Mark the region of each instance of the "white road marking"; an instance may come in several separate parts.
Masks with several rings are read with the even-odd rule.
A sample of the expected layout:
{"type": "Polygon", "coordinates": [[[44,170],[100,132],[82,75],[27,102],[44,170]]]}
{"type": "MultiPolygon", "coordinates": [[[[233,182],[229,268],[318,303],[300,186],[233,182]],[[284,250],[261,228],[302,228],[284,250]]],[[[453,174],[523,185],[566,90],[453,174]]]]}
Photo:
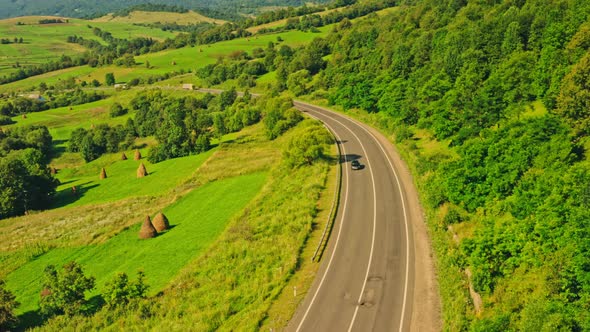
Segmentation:
{"type": "Polygon", "coordinates": [[[380,141],[368,130],[361,124],[354,120],[348,119],[353,122],[354,122],[359,126],[372,137],[379,146],[386,158],[395,177],[398,188],[402,202],[402,207],[404,218],[406,241],[406,254],[405,275],[404,294],[403,296],[402,309],[400,321],[399,332],[403,331],[404,322],[407,298],[408,287],[409,273],[409,262],[410,256],[409,237],[408,220],[406,207],[405,198],[400,182],[399,177],[390,159],[389,154],[385,150],[380,141]]]}
{"type": "MultiPolygon", "coordinates": [[[[374,210],[373,217],[373,222],[372,239],[370,253],[365,276],[362,288],[358,298],[354,313],[348,329],[349,332],[352,330],[360,305],[366,286],[372,263],[374,251],[376,233],[377,219],[377,209],[376,188],[374,175],[368,154],[360,138],[347,126],[341,122],[333,118],[332,120],[338,123],[348,130],[358,141],[364,153],[370,172],[373,189],[373,206],[374,210]]],[[[334,250],[327,269],[315,294],[297,330],[301,327],[307,315],[324,280],[329,268],[336,250],[334,250]]],[[[307,108],[309,110],[317,112],[311,108],[307,108]]],[[[348,193],[348,181],[347,183],[347,195],[348,193]]],[[[347,182],[348,180],[348,171],[347,173],[347,182]]],[[[342,227],[341,225],[340,232],[342,227]]]]}
{"type": "MultiPolygon", "coordinates": [[[[339,245],[342,231],[347,209],[349,182],[349,174],[350,170],[346,169],[346,193],[344,202],[342,215],[340,218],[341,221],[340,226],[336,240],[335,246],[330,257],[328,264],[316,291],[313,296],[310,303],[303,316],[296,330],[298,332],[301,328],[314,303],[319,292],[325,280],[334,258],[336,252],[339,245]]],[[[342,147],[343,154],[346,155],[346,151],[338,134],[328,124],[323,123],[330,128],[340,143],[342,147]]]]}
{"type": "MultiPolygon", "coordinates": [[[[321,109],[351,122],[360,127],[371,136],[378,145],[385,156],[393,173],[396,180],[402,203],[402,207],[404,218],[406,241],[406,255],[405,274],[404,291],[400,321],[399,332],[402,332],[403,330],[407,300],[409,273],[410,250],[408,218],[407,213],[405,197],[404,193],[402,189],[398,174],[394,167],[389,155],[385,150],[383,146],[373,133],[366,129],[364,125],[357,121],[332,111],[326,110],[320,107],[319,108],[321,109]]],[[[313,107],[318,107],[318,106],[306,104],[299,102],[299,103],[313,110],[313,107]]],[[[350,129],[337,120],[333,119],[347,128],[350,132],[350,129]]],[[[352,328],[352,323],[349,330],[352,328]]],[[[356,317],[356,310],[355,315],[356,317]]]]}

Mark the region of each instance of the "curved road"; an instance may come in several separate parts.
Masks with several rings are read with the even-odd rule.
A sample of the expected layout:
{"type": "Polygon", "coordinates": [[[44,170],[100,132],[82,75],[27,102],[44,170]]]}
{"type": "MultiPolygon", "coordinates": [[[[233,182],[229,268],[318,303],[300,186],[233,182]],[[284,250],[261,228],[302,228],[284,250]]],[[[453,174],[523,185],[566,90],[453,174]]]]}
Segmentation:
{"type": "MultiPolygon", "coordinates": [[[[295,108],[323,122],[334,134],[341,147],[343,168],[340,201],[336,219],[315,280],[286,329],[292,331],[441,331],[440,303],[429,239],[418,197],[409,171],[389,141],[377,131],[342,114],[310,104],[294,100],[295,108]],[[357,159],[365,167],[360,170],[351,170],[350,161],[357,159]]],[[[202,92],[221,93],[216,89],[198,89],[202,92]]]]}
{"type": "Polygon", "coordinates": [[[336,220],[317,275],[312,286],[287,327],[288,331],[404,331],[417,330],[428,331],[439,330],[437,293],[429,250],[421,213],[409,174],[405,169],[398,171],[401,161],[385,138],[368,127],[341,114],[313,105],[295,101],[296,108],[321,121],[333,132],[340,144],[343,164],[341,198],[336,220]],[[351,170],[350,161],[358,159],[364,167],[360,170],[351,170]],[[414,227],[419,229],[420,244],[414,243],[415,233],[414,227]],[[418,261],[416,255],[427,262],[418,261]]]}

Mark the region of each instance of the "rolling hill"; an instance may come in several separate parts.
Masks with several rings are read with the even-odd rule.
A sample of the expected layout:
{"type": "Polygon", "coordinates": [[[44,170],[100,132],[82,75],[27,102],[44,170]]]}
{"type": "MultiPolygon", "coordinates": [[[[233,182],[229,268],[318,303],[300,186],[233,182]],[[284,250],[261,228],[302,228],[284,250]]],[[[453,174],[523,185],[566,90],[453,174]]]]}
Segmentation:
{"type": "MultiPolygon", "coordinates": [[[[84,0],[38,0],[24,1],[0,0],[0,18],[13,17],[29,15],[50,15],[74,17],[83,17],[98,16],[113,12],[135,5],[149,3],[153,3],[153,1],[147,0],[130,0],[126,1],[106,0],[100,2],[98,7],[96,1],[84,0]]],[[[174,0],[162,0],[157,3],[164,4],[181,6],[190,9],[204,9],[223,16],[235,16],[239,13],[248,14],[255,13],[258,8],[273,6],[300,6],[305,5],[308,1],[298,0],[222,0],[218,1],[208,0],[192,0],[188,1],[174,0]]],[[[314,3],[326,3],[329,1],[323,0],[318,0],[314,3]]]]}

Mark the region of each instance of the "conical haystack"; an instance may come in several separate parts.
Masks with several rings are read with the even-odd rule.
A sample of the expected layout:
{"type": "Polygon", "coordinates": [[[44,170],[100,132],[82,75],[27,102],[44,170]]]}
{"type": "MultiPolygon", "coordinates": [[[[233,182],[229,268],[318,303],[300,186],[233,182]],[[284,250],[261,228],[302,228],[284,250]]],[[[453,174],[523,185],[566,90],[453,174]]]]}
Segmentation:
{"type": "Polygon", "coordinates": [[[139,234],[139,238],[142,239],[154,238],[157,234],[157,232],[153,225],[152,226],[151,220],[149,216],[146,216],[146,218],[144,222],[141,227],[139,234]]]}
{"type": "Polygon", "coordinates": [[[141,163],[138,168],[137,171],[137,178],[141,178],[144,177],[148,175],[148,173],[143,163],[141,163]]]}
{"type": "Polygon", "coordinates": [[[27,118],[26,114],[22,114],[22,119],[27,119],[27,118]]]}
{"type": "Polygon", "coordinates": [[[107,177],[106,171],[104,167],[103,169],[102,167],[100,175],[100,179],[106,179],[107,177]]]}
{"type": "Polygon", "coordinates": [[[52,175],[56,175],[58,172],[56,168],[52,167],[50,167],[50,174],[52,175]]]}
{"type": "Polygon", "coordinates": [[[127,160],[128,159],[125,153],[122,153],[121,158],[121,160],[127,160]]]}
{"type": "Polygon", "coordinates": [[[158,232],[161,232],[168,229],[170,227],[169,222],[166,216],[161,212],[160,212],[154,217],[153,222],[153,224],[155,228],[158,232]]]}
{"type": "Polygon", "coordinates": [[[143,157],[142,156],[139,150],[136,149],[135,152],[134,156],[134,160],[139,160],[143,157]]]}

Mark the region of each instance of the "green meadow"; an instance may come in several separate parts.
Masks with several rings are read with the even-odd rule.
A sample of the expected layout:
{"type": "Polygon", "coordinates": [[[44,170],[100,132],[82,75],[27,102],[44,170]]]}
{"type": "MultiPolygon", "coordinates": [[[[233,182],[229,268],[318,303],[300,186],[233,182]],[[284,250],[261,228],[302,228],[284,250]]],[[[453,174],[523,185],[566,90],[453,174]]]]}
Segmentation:
{"type": "Polygon", "coordinates": [[[81,36],[86,39],[92,39],[104,43],[101,39],[92,33],[92,27],[97,27],[104,31],[111,32],[114,37],[127,39],[141,37],[147,37],[159,40],[175,37],[175,33],[164,31],[157,29],[119,22],[96,22],[78,19],[68,19],[68,23],[52,24],[38,24],[39,19],[44,17],[24,17],[0,20],[0,37],[9,39],[18,38],[23,38],[23,43],[0,45],[0,76],[18,70],[13,66],[18,62],[21,66],[42,64],[50,60],[57,60],[62,54],[72,56],[84,52],[85,48],[77,44],[67,43],[67,37],[73,35],[81,36]],[[17,25],[17,22],[23,22],[25,25],[17,25]]]}
{"type": "MultiPolygon", "coordinates": [[[[149,163],[145,158],[140,161],[133,160],[133,151],[126,151],[129,160],[121,160],[121,154],[113,154],[104,156],[92,162],[76,168],[63,170],[56,176],[63,183],[58,187],[54,206],[71,206],[109,202],[131,197],[140,196],[156,195],[164,193],[176,187],[188,176],[194,173],[200,165],[212,155],[215,150],[211,150],[206,153],[185,157],[173,159],[154,164],[149,163]],[[136,178],[136,171],[140,163],[144,163],[149,175],[143,178],[136,178]],[[104,167],[107,174],[107,179],[99,179],[100,170],[104,167]],[[78,194],[74,196],[70,189],[75,185],[78,189],[78,194]]],[[[147,148],[141,151],[147,155],[147,148]]]]}
{"type": "Polygon", "coordinates": [[[91,82],[94,78],[103,84],[106,73],[114,73],[117,82],[126,82],[132,79],[164,74],[179,70],[197,69],[216,62],[220,58],[225,57],[231,53],[239,50],[250,52],[256,48],[265,48],[269,42],[278,43],[277,39],[279,35],[284,41],[280,43],[294,47],[305,44],[317,37],[324,37],[331,28],[331,25],[320,28],[318,33],[298,31],[289,31],[276,34],[259,35],[246,38],[240,38],[208,45],[202,45],[146,54],[134,57],[138,65],[131,68],[115,66],[107,66],[95,68],[84,66],[65,69],[32,77],[0,86],[0,92],[4,92],[17,90],[24,91],[34,89],[40,82],[44,82],[48,85],[53,85],[62,80],[74,78],[78,81],[91,82]],[[146,67],[146,62],[150,63],[150,68],[146,67]]]}
{"type": "Polygon", "coordinates": [[[172,228],[153,239],[141,240],[137,236],[142,220],[137,220],[137,224],[123,231],[103,244],[80,247],[55,249],[28,263],[9,275],[7,279],[8,287],[14,290],[21,305],[18,312],[23,313],[37,308],[42,283],[43,269],[50,264],[60,266],[70,261],[74,260],[84,266],[86,273],[96,277],[97,288],[93,295],[99,294],[105,283],[118,272],[124,272],[133,275],[140,269],[146,273],[151,295],[157,293],[170,281],[187,262],[205,249],[223,230],[232,216],[243,208],[260,190],[266,179],[266,173],[255,173],[210,183],[196,189],[181,199],[164,209],[164,213],[170,221],[172,228]]]}

